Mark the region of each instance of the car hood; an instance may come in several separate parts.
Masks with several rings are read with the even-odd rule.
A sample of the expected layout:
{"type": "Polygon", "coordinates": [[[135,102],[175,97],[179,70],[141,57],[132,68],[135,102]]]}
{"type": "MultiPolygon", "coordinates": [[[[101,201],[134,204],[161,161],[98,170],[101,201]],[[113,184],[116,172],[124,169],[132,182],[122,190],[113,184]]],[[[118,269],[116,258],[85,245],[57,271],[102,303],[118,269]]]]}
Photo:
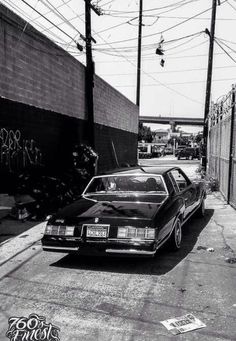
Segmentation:
{"type": "Polygon", "coordinates": [[[72,220],[87,220],[93,218],[102,218],[137,219],[148,220],[152,219],[157,212],[162,202],[165,200],[166,196],[164,195],[158,195],[146,196],[146,195],[138,198],[133,196],[126,197],[128,196],[118,198],[113,196],[99,196],[96,201],[93,196],[88,198],[83,197],[77,201],[61,210],[55,215],[53,216],[52,221],[57,221],[61,220],[63,223],[63,220],[67,221],[72,220]]]}

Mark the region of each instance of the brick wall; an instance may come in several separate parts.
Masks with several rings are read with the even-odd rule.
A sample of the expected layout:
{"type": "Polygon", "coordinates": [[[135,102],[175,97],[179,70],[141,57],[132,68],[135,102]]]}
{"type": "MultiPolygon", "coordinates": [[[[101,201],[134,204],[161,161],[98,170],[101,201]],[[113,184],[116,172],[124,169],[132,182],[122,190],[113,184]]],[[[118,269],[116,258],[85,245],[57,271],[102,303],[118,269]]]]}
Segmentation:
{"type": "Polygon", "coordinates": [[[95,77],[94,97],[95,119],[97,123],[108,126],[113,127],[134,133],[138,134],[138,109],[131,101],[126,98],[119,92],[115,89],[108,85],[105,81],[98,77],[95,77]]]}
{"type": "Polygon", "coordinates": [[[74,117],[85,119],[84,66],[30,26],[28,24],[23,34],[22,31],[26,23],[2,5],[0,5],[0,68],[1,72],[0,83],[0,95],[9,99],[74,117]]]}
{"type": "MultiPolygon", "coordinates": [[[[86,120],[85,87],[85,66],[37,31],[29,24],[25,27],[25,21],[0,4],[0,142],[2,142],[6,131],[14,136],[13,142],[17,148],[17,137],[20,131],[21,144],[33,140],[42,153],[43,163],[51,170],[68,167],[72,148],[75,143],[86,142],[88,135],[86,120]]],[[[138,118],[138,107],[99,77],[95,75],[94,100],[95,140],[96,150],[99,154],[99,167],[101,171],[117,166],[116,158],[120,165],[125,162],[136,164],[137,148],[138,118]]],[[[6,160],[4,150],[0,150],[0,156],[4,156],[0,161],[0,172],[3,162],[6,170],[6,160]]]]}
{"type": "MultiPolygon", "coordinates": [[[[85,96],[85,67],[78,61],[41,34],[28,24],[23,34],[22,32],[26,22],[0,4],[0,69],[1,73],[0,82],[0,96],[40,108],[56,112],[73,117],[82,119],[86,119],[85,96]]],[[[120,93],[100,78],[95,75],[94,102],[94,118],[96,123],[101,124],[136,133],[138,128],[138,108],[130,101],[120,93]]]]}

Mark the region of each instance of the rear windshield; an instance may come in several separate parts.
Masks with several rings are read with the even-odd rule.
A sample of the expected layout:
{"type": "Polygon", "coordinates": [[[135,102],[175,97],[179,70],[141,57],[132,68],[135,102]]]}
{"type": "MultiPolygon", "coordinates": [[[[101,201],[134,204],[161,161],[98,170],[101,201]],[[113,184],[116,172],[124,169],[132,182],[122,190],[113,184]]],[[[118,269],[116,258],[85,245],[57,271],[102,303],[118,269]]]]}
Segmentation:
{"type": "Polygon", "coordinates": [[[92,179],[90,183],[85,190],[83,194],[95,193],[99,194],[119,192],[125,193],[126,192],[134,192],[158,194],[163,193],[167,193],[162,177],[158,175],[137,175],[131,174],[133,175],[117,175],[113,176],[111,175],[107,176],[95,177],[92,179]]]}

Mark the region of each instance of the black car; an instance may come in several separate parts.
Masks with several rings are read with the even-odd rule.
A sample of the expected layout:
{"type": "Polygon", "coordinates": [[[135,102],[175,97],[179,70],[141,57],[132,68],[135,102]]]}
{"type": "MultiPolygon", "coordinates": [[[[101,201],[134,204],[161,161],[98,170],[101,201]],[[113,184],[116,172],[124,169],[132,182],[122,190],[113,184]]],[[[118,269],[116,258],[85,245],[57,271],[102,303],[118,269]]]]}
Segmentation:
{"type": "Polygon", "coordinates": [[[195,212],[200,216],[204,216],[206,195],[204,182],[192,183],[182,170],[176,167],[172,168],[140,167],[139,168],[117,171],[104,175],[93,177],[85,189],[79,200],[61,210],[48,221],[42,240],[43,250],[57,252],[75,252],[89,255],[93,254],[153,256],[161,245],[168,241],[174,250],[180,249],[182,237],[182,227],[195,212]]]}
{"type": "Polygon", "coordinates": [[[182,158],[189,159],[200,159],[200,153],[199,148],[197,148],[187,147],[179,151],[177,156],[178,160],[182,158]]]}
{"type": "Polygon", "coordinates": [[[180,151],[186,148],[186,146],[178,146],[175,150],[174,155],[177,157],[180,151]]]}

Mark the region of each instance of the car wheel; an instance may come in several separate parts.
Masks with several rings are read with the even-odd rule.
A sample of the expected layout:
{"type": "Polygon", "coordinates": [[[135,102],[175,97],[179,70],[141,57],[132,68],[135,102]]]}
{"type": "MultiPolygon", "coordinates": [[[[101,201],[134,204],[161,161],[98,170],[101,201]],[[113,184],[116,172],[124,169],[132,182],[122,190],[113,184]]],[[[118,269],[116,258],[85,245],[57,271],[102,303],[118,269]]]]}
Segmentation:
{"type": "Polygon", "coordinates": [[[175,225],[170,238],[170,244],[171,250],[176,251],[180,248],[182,240],[182,229],[181,222],[179,218],[176,219],[175,225]]]}
{"type": "Polygon", "coordinates": [[[202,199],[201,203],[199,207],[196,212],[196,216],[200,218],[203,218],[205,215],[205,199],[202,199]]]}

